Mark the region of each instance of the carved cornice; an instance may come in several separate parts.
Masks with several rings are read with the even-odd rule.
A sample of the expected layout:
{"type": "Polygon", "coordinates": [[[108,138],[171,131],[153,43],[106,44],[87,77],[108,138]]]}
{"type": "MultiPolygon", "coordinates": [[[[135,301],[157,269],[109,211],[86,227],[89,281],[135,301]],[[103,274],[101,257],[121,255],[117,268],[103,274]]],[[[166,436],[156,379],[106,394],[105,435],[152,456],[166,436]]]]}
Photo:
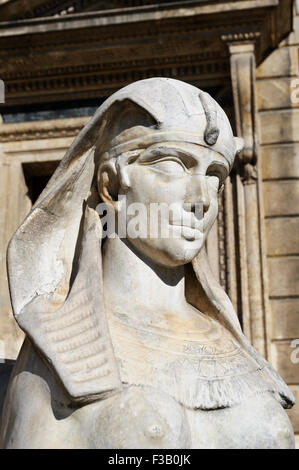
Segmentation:
{"type": "Polygon", "coordinates": [[[35,31],[33,24],[32,29],[15,23],[21,32],[16,35],[17,29],[4,28],[0,21],[0,30],[1,56],[5,56],[7,51],[13,51],[17,49],[18,53],[28,52],[28,45],[32,51],[46,51],[62,45],[64,50],[75,45],[87,44],[99,46],[98,41],[106,41],[101,47],[108,45],[119,44],[119,40],[124,40],[130,45],[137,43],[142,47],[142,41],[152,41],[163,47],[162,39],[168,41],[181,39],[188,43],[191,36],[206,43],[206,47],[210,48],[209,43],[215,42],[215,37],[220,46],[217,48],[221,49],[221,43],[220,38],[229,36],[232,30],[236,36],[239,30],[254,31],[263,26],[264,18],[258,14],[254,18],[241,16],[237,21],[220,21],[218,17],[211,23],[198,16],[191,16],[184,18],[170,18],[164,21],[154,21],[144,26],[142,21],[131,24],[129,23],[121,25],[100,23],[97,28],[87,20],[84,27],[67,28],[60,30],[46,31],[37,36],[33,35],[41,31],[35,31]],[[23,37],[21,43],[19,36],[23,37]],[[160,44],[156,41],[160,38],[160,44]],[[227,34],[223,34],[226,29],[227,34]]]}
{"type": "Polygon", "coordinates": [[[229,65],[227,60],[223,60],[202,62],[188,61],[187,63],[177,57],[177,61],[168,64],[161,60],[157,60],[158,64],[154,63],[148,64],[147,68],[136,65],[133,67],[128,67],[124,70],[119,70],[115,73],[111,72],[106,73],[86,68],[82,73],[74,70],[71,73],[63,75],[57,73],[56,77],[52,72],[50,77],[44,76],[33,79],[31,77],[8,81],[6,89],[7,94],[17,97],[38,96],[47,93],[50,89],[52,94],[63,95],[67,91],[76,89],[77,93],[97,90],[96,96],[106,96],[119,87],[134,81],[147,78],[154,76],[174,76],[181,79],[188,78],[190,81],[207,78],[221,78],[222,80],[229,77],[229,65]]]}
{"type": "Polygon", "coordinates": [[[91,117],[81,117],[79,118],[72,118],[42,121],[28,122],[5,124],[0,125],[0,143],[9,142],[33,140],[57,138],[70,137],[75,137],[88,121],[91,117]]]}
{"type": "Polygon", "coordinates": [[[141,7],[66,15],[58,18],[51,17],[0,24],[0,77],[5,80],[7,105],[26,104],[40,102],[92,98],[96,96],[104,96],[132,81],[157,75],[175,77],[193,82],[205,88],[211,80],[211,87],[229,79],[229,56],[225,42],[252,39],[256,41],[256,55],[257,61],[278,42],[288,25],[288,10],[284,7],[284,22],[277,23],[277,11],[286,5],[290,0],[279,0],[237,0],[231,3],[220,1],[214,2],[210,1],[170,2],[149,5],[141,7]],[[223,12],[223,3],[231,7],[223,12]]]}
{"type": "MultiPolygon", "coordinates": [[[[222,64],[227,63],[227,54],[222,51],[204,51],[196,54],[166,55],[159,57],[140,58],[134,57],[116,61],[103,62],[97,63],[73,65],[67,64],[62,64],[58,67],[45,68],[41,68],[37,70],[21,69],[14,71],[4,70],[1,76],[2,79],[11,80],[33,78],[45,78],[49,76],[62,75],[69,75],[103,73],[108,73],[107,68],[109,65],[109,71],[125,71],[133,68],[164,67],[176,65],[188,66],[193,65],[195,66],[202,65],[201,73],[205,73],[206,69],[220,70],[226,68],[222,64]]],[[[24,57],[24,62],[19,60],[17,64],[21,67],[26,61],[24,57]]]]}
{"type": "Polygon", "coordinates": [[[236,43],[250,41],[254,41],[258,39],[261,35],[262,34],[258,31],[247,31],[249,32],[244,32],[231,34],[221,35],[221,40],[228,43],[236,43]]]}

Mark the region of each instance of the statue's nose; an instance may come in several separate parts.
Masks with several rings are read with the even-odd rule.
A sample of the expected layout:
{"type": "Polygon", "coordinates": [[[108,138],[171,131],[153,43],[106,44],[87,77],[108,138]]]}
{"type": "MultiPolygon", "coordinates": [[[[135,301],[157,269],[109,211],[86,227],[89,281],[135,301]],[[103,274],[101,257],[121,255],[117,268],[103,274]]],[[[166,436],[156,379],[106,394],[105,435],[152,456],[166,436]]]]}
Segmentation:
{"type": "Polygon", "coordinates": [[[210,204],[210,200],[209,195],[208,188],[205,176],[197,174],[190,177],[190,181],[188,182],[187,195],[185,202],[191,204],[191,209],[193,212],[197,204],[202,206],[203,213],[207,212],[210,204]]]}

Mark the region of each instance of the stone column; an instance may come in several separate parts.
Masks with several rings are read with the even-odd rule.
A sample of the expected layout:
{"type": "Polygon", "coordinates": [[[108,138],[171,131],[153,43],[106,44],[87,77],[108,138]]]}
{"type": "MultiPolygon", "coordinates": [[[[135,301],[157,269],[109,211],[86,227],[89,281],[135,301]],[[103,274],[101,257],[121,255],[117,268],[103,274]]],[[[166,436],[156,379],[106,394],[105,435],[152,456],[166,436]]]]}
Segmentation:
{"type": "MultiPolygon", "coordinates": [[[[236,163],[236,179],[233,187],[226,187],[226,200],[233,199],[232,192],[233,190],[236,202],[237,222],[237,235],[233,242],[237,244],[235,255],[237,265],[235,279],[230,279],[231,288],[228,293],[234,298],[236,295],[235,291],[238,287],[239,305],[244,332],[256,349],[265,357],[269,358],[270,354],[269,339],[269,308],[268,303],[264,228],[263,207],[261,188],[258,120],[256,100],[256,93],[255,34],[247,34],[241,37],[223,37],[228,46],[230,55],[231,75],[237,135],[244,139],[245,146],[236,163]]],[[[229,249],[228,254],[233,250],[229,249]]]]}
{"type": "Polygon", "coordinates": [[[31,202],[27,195],[27,189],[24,178],[21,162],[10,159],[6,156],[2,146],[0,146],[0,205],[1,209],[0,214],[0,347],[0,361],[16,358],[23,340],[24,334],[18,327],[13,317],[9,298],[6,267],[6,252],[8,243],[13,233],[17,228],[21,221],[29,211],[31,206],[31,202]]]}

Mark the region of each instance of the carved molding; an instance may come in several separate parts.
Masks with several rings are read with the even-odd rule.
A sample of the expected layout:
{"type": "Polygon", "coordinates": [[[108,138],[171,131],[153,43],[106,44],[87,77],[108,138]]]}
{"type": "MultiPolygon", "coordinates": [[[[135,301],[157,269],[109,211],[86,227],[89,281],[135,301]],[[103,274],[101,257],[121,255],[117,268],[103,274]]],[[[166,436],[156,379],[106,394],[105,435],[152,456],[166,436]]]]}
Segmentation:
{"type": "Polygon", "coordinates": [[[267,284],[266,263],[263,205],[261,191],[261,183],[259,171],[260,161],[259,134],[257,114],[256,89],[256,66],[254,50],[255,41],[244,37],[243,43],[239,38],[236,42],[227,42],[230,54],[231,74],[237,134],[244,139],[244,151],[240,154],[236,167],[237,171],[234,186],[234,192],[236,200],[237,224],[237,237],[236,242],[237,248],[235,289],[238,289],[239,305],[241,312],[243,327],[246,334],[256,349],[270,360],[269,319],[269,305],[267,284]]]}
{"type": "Polygon", "coordinates": [[[229,77],[229,65],[226,60],[215,62],[197,63],[190,61],[184,63],[177,57],[177,63],[168,64],[160,65],[164,62],[160,59],[155,62],[160,62],[159,66],[152,62],[151,67],[138,69],[138,67],[125,70],[119,70],[115,73],[94,72],[77,74],[73,73],[65,76],[60,75],[48,77],[44,77],[33,79],[21,79],[8,81],[6,85],[7,95],[16,96],[37,94],[39,95],[51,90],[51,94],[64,94],[65,90],[74,89],[78,92],[82,91],[84,92],[94,89],[98,90],[98,96],[105,96],[121,86],[134,81],[155,76],[173,76],[191,81],[205,78],[222,78],[229,77]]]}
{"type": "Polygon", "coordinates": [[[230,43],[239,42],[243,43],[246,41],[250,41],[255,40],[259,38],[261,34],[259,31],[250,31],[248,32],[244,32],[231,34],[223,35],[222,34],[221,39],[225,42],[230,43]]]}
{"type": "MultiPolygon", "coordinates": [[[[214,22],[205,22],[197,17],[190,16],[185,18],[183,22],[175,19],[159,23],[154,22],[146,27],[142,26],[142,22],[134,24],[134,28],[130,24],[118,25],[109,25],[105,28],[100,24],[97,29],[87,23],[85,27],[81,29],[77,28],[67,29],[61,31],[45,32],[36,40],[33,34],[26,34],[14,35],[14,31],[7,30],[1,39],[0,34],[1,48],[0,55],[4,56],[6,51],[12,51],[16,49],[20,52],[26,53],[26,47],[30,46],[30,49],[43,52],[61,46],[65,49],[74,47],[74,45],[98,45],[98,41],[109,41],[109,45],[119,44],[119,40],[124,40],[131,46],[135,44],[139,41],[152,41],[161,48],[164,44],[157,41],[157,35],[160,39],[165,38],[167,42],[180,38],[188,43],[190,38],[194,37],[203,42],[197,46],[211,50],[211,46],[217,39],[218,47],[221,49],[222,38],[231,37],[230,33],[232,29],[237,32],[232,36],[240,36],[239,30],[255,31],[263,26],[263,22],[261,18],[255,18],[256,22],[249,18],[241,18],[237,25],[226,24],[214,22]],[[227,30],[227,34],[223,34],[223,30],[227,30]],[[20,43],[20,35],[23,39],[20,43]]],[[[259,33],[255,33],[257,38],[259,37],[259,33]]],[[[188,50],[187,43],[184,47],[188,50]]],[[[139,47],[144,46],[140,42],[139,47]]],[[[1,31],[1,21],[0,23],[0,33],[1,31]]]]}
{"type": "Polygon", "coordinates": [[[231,78],[235,108],[235,115],[237,131],[238,135],[243,137],[244,143],[244,148],[241,154],[238,155],[239,172],[245,184],[249,184],[257,179],[257,150],[259,146],[257,130],[257,108],[255,75],[256,71],[255,48],[255,41],[261,35],[258,33],[249,32],[238,35],[223,36],[222,38],[227,44],[230,55],[231,78]]]}
{"type": "Polygon", "coordinates": [[[0,127],[0,142],[10,142],[32,140],[46,139],[66,137],[73,137],[83,128],[90,118],[88,117],[81,117],[79,118],[72,118],[52,120],[42,121],[2,124],[0,127]]]}
{"type": "MultiPolygon", "coordinates": [[[[41,67],[44,63],[40,62],[40,68],[28,69],[25,68],[26,62],[26,58],[18,58],[16,63],[10,61],[10,66],[20,66],[19,70],[11,71],[9,69],[3,70],[1,77],[8,80],[23,78],[42,77],[57,75],[63,75],[105,72],[106,74],[119,70],[129,70],[133,67],[138,67],[142,68],[149,67],[155,67],[171,65],[179,65],[183,66],[194,65],[196,66],[201,65],[203,70],[212,68],[221,70],[222,67],[229,71],[229,65],[227,59],[227,54],[220,50],[214,51],[207,50],[205,42],[201,42],[197,45],[203,49],[202,52],[183,54],[177,53],[180,46],[177,41],[173,45],[176,50],[176,54],[166,54],[163,56],[155,56],[144,58],[139,57],[123,58],[116,61],[110,60],[109,63],[103,62],[71,65],[62,63],[58,66],[49,68],[41,67]],[[109,66],[109,71],[106,70],[109,66]],[[216,63],[219,64],[217,68],[216,63]]],[[[185,49],[185,43],[182,43],[182,49],[185,49]]],[[[32,62],[33,66],[39,63],[32,62]]]]}
{"type": "MultiPolygon", "coordinates": [[[[64,99],[84,99],[107,94],[132,81],[156,75],[169,76],[191,81],[196,80],[198,85],[204,86],[200,80],[212,80],[220,82],[223,78],[229,79],[229,58],[225,44],[229,41],[257,40],[256,54],[258,62],[269,49],[275,45],[288,27],[290,15],[286,6],[287,0],[270,0],[232,2],[229,11],[224,12],[222,3],[193,1],[182,4],[177,2],[145,2],[141,0],[125,10],[121,1],[121,7],[113,10],[91,11],[56,17],[45,17],[0,24],[0,54],[1,58],[0,77],[6,81],[7,93],[7,105],[21,104],[39,101],[47,102],[64,99]],[[275,24],[278,11],[285,20],[275,24]],[[63,96],[68,88],[68,97],[63,96]]],[[[35,8],[62,8],[72,2],[60,2],[60,6],[55,2],[43,2],[35,8]]]]}

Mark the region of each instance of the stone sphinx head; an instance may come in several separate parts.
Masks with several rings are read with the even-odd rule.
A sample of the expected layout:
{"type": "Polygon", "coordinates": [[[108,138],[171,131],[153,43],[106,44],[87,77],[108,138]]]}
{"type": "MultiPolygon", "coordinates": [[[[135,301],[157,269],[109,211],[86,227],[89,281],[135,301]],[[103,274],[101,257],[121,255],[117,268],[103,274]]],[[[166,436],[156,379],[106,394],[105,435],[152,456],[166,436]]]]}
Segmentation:
{"type": "MultiPolygon", "coordinates": [[[[101,243],[102,239],[102,221],[95,209],[102,201],[124,220],[126,241],[142,257],[148,258],[154,263],[171,268],[192,263],[193,275],[191,286],[197,308],[225,325],[252,356],[257,356],[242,333],[233,305],[210,271],[204,246],[207,235],[216,218],[218,209],[217,198],[237,154],[242,149],[242,140],[234,137],[228,120],[223,110],[209,95],[190,85],[173,79],[154,78],[130,84],[108,98],[76,138],[30,213],[11,240],[8,252],[8,269],[11,297],[16,320],[54,369],[65,389],[75,402],[89,402],[122,386],[110,340],[103,296],[101,243]],[[152,205],[162,203],[172,210],[159,218],[161,229],[167,229],[169,236],[152,236],[155,229],[149,217],[152,205]],[[129,229],[130,219],[127,209],[138,203],[145,209],[139,214],[137,235],[133,236],[129,229]],[[53,332],[63,330],[70,321],[76,322],[76,338],[65,336],[58,341],[53,332]],[[83,314],[75,309],[78,305],[88,305],[88,318],[93,317],[88,324],[83,314]],[[101,351],[95,338],[97,332],[104,342],[101,351]],[[88,357],[91,365],[81,367],[83,357],[88,357]]],[[[278,378],[271,376],[270,381],[278,382],[286,397],[288,392],[278,378]]],[[[121,228],[118,224],[116,231],[118,235],[121,228]]]]}
{"type": "Polygon", "coordinates": [[[188,84],[171,79],[155,78],[134,83],[115,94],[109,108],[104,133],[99,136],[95,148],[95,156],[98,163],[97,178],[100,198],[117,211],[126,226],[125,236],[136,249],[156,262],[168,266],[174,266],[188,263],[198,254],[217,215],[217,203],[218,195],[231,168],[236,154],[241,150],[241,139],[233,137],[231,127],[225,114],[218,104],[207,94],[188,84]],[[136,203],[143,207],[138,216],[139,232],[129,230],[130,218],[133,214],[136,203]],[[153,215],[159,215],[155,220],[153,215]],[[154,209],[160,210],[159,214],[154,209]]]}

